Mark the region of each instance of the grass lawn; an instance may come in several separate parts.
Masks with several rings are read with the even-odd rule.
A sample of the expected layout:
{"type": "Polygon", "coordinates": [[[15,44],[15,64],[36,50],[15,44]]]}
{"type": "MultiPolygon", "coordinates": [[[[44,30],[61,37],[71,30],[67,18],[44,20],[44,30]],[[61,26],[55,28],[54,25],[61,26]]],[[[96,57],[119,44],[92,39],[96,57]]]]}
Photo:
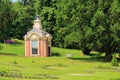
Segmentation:
{"type": "Polygon", "coordinates": [[[16,44],[17,45],[0,44],[2,47],[1,51],[0,52],[1,53],[0,58],[0,74],[1,76],[1,72],[7,72],[7,74],[3,75],[0,78],[0,80],[38,80],[120,80],[120,67],[112,67],[110,63],[104,62],[102,58],[99,57],[102,56],[97,53],[93,52],[91,53],[94,55],[88,56],[83,55],[80,50],[77,50],[65,49],[53,47],[52,50],[53,55],[52,57],[44,58],[33,57],[27,58],[29,57],[24,57],[24,45],[20,45],[16,44]],[[66,54],[69,53],[73,54],[73,58],[71,59],[66,58],[65,54],[66,54]],[[17,55],[12,55],[15,54],[17,55]],[[4,55],[5,54],[7,55],[4,55]]]}

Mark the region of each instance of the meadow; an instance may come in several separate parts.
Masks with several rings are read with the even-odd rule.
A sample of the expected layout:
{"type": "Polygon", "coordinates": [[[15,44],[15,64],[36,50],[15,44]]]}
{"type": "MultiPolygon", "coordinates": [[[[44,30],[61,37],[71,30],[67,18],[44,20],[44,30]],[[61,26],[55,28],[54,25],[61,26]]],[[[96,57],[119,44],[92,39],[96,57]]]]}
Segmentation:
{"type": "Polygon", "coordinates": [[[0,54],[0,80],[120,80],[120,67],[113,67],[110,62],[104,62],[104,54],[101,54],[97,52],[91,52],[91,55],[87,56],[82,54],[83,53],[79,50],[68,49],[64,49],[55,47],[52,48],[52,52],[53,56],[47,58],[31,57],[24,57],[24,44],[0,44],[1,45],[0,54]],[[66,54],[73,54],[73,58],[68,58],[67,59],[66,54]]]}

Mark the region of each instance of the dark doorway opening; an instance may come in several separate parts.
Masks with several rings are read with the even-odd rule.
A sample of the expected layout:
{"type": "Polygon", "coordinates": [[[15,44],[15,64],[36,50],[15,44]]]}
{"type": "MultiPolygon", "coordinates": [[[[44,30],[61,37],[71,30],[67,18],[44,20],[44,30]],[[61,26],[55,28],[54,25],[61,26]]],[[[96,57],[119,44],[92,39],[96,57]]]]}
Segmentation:
{"type": "Polygon", "coordinates": [[[50,46],[48,46],[48,56],[52,56],[50,54],[50,46]]]}

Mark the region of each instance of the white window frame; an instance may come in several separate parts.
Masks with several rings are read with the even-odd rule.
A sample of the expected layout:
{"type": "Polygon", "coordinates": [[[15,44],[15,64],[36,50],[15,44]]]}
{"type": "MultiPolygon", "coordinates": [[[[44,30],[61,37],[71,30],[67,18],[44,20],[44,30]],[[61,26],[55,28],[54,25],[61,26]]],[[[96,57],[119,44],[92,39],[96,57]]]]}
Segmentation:
{"type": "Polygon", "coordinates": [[[39,41],[37,40],[30,40],[30,52],[31,50],[30,55],[33,56],[38,56],[39,54],[39,41]],[[37,41],[37,54],[33,54],[32,51],[32,41],[37,41]]]}

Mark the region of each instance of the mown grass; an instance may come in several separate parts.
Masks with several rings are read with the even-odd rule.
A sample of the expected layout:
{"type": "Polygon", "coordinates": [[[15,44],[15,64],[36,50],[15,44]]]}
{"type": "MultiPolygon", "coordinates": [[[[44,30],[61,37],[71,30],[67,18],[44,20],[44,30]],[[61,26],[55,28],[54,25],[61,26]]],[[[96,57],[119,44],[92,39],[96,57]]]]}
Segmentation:
{"type": "Polygon", "coordinates": [[[0,44],[1,48],[0,46],[0,53],[2,54],[15,55],[22,55],[23,57],[24,53],[24,45],[22,44],[0,44]]]}
{"type": "Polygon", "coordinates": [[[100,54],[94,52],[91,56],[87,56],[83,55],[81,51],[79,50],[64,49],[60,48],[53,47],[52,50],[53,55],[52,57],[44,58],[33,57],[27,58],[29,57],[24,57],[24,46],[22,43],[21,45],[17,44],[10,45],[6,44],[0,44],[3,48],[1,49],[0,53],[2,53],[0,56],[0,69],[4,68],[5,69],[9,70],[8,73],[9,76],[4,76],[0,77],[1,80],[22,80],[120,80],[120,75],[119,77],[120,71],[120,67],[112,67],[110,63],[104,61],[100,54]],[[73,58],[72,59],[66,58],[66,54],[69,54],[67,53],[73,54],[73,58]],[[10,54],[16,54],[15,56],[11,56],[10,54]],[[3,55],[7,53],[10,55],[3,55]]]}

